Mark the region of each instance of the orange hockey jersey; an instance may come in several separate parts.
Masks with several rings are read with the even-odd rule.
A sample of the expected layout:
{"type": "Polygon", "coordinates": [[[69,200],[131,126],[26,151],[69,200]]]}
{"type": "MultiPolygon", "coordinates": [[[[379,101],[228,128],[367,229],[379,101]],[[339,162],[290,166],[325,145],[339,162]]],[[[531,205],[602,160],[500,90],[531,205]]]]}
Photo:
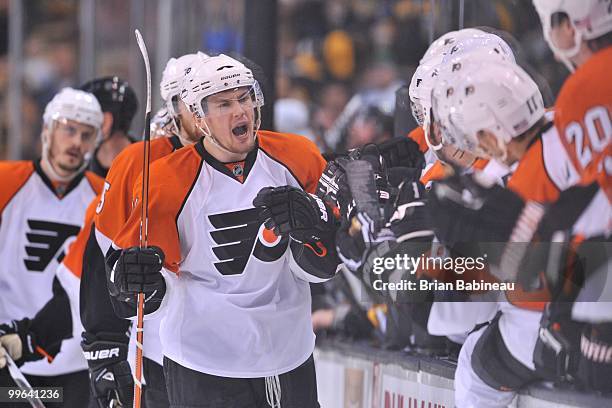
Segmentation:
{"type": "Polygon", "coordinates": [[[555,105],[555,123],[562,141],[574,165],[581,175],[581,184],[587,184],[597,179],[612,203],[612,187],[609,180],[612,175],[612,153],[610,145],[612,138],[612,126],[610,118],[610,112],[612,108],[612,82],[610,78],[610,68],[612,64],[612,47],[608,47],[594,55],[572,75],[565,82],[560,92],[555,105]]]}

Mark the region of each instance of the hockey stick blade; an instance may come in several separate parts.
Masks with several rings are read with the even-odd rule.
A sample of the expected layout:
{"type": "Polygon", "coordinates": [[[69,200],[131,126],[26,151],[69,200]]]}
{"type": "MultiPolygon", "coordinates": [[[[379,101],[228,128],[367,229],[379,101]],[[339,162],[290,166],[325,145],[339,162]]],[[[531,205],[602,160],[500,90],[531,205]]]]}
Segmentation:
{"type": "Polygon", "coordinates": [[[346,168],[347,181],[353,199],[358,210],[368,215],[375,222],[375,234],[380,229],[382,222],[374,172],[372,164],[365,160],[355,160],[347,163],[346,168]]]}
{"type": "Polygon", "coordinates": [[[145,42],[139,30],[136,28],[135,32],[137,43],[141,52],[145,66],[146,73],[147,87],[147,100],[145,113],[151,113],[151,75],[149,58],[145,42]]]}
{"type": "MultiPolygon", "coordinates": [[[[32,387],[27,380],[23,374],[19,369],[16,364],[8,353],[6,353],[7,365],[10,374],[16,384],[21,390],[26,391],[31,391],[32,387]]],[[[44,408],[44,405],[41,400],[35,397],[28,397],[26,398],[32,407],[37,408],[44,408]]]]}

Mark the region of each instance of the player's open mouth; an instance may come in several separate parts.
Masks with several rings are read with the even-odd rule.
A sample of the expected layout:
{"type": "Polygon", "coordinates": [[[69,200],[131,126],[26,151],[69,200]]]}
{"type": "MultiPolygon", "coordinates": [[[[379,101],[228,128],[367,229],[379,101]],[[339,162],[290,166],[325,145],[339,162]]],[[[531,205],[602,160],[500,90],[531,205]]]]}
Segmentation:
{"type": "Polygon", "coordinates": [[[246,134],[248,130],[248,127],[245,123],[244,125],[240,125],[233,128],[232,131],[233,135],[238,136],[242,136],[246,134]]]}

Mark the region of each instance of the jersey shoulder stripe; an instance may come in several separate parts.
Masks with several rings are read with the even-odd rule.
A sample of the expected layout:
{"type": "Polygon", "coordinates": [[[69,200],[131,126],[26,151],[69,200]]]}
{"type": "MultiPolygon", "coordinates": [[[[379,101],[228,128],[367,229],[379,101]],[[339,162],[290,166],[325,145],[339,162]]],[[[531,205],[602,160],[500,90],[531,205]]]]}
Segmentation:
{"type": "Polygon", "coordinates": [[[2,212],[7,205],[28,180],[34,172],[34,166],[32,161],[2,161],[0,164],[0,177],[3,181],[3,186],[0,190],[0,212],[2,212]]]}
{"type": "Polygon", "coordinates": [[[305,137],[293,134],[281,133],[266,131],[258,131],[258,140],[259,148],[268,156],[288,169],[305,191],[311,193],[315,192],[317,184],[325,166],[326,162],[314,143],[305,137]]]}

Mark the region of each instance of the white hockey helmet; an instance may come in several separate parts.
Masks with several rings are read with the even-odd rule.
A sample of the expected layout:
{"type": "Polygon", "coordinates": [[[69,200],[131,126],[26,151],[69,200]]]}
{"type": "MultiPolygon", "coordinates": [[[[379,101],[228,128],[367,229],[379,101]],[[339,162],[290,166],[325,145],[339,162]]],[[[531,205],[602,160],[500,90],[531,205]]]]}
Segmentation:
{"type": "Polygon", "coordinates": [[[486,33],[480,29],[470,28],[466,28],[461,30],[447,32],[434,41],[430,45],[420,61],[420,64],[429,59],[436,57],[445,53],[449,45],[466,38],[485,35],[486,33]]]}
{"type": "MultiPolygon", "coordinates": [[[[490,60],[462,69],[458,75],[452,78],[453,86],[448,99],[448,112],[446,120],[452,136],[462,140],[455,142],[463,149],[482,157],[488,157],[487,153],[479,148],[478,133],[483,130],[489,131],[496,137],[499,147],[505,152],[507,143],[528,130],[544,116],[545,112],[542,96],[537,85],[521,67],[508,61],[494,61],[490,60]]],[[[443,107],[441,114],[446,115],[443,107]]]]}
{"type": "Polygon", "coordinates": [[[610,1],[600,0],[533,0],[533,3],[539,15],[543,29],[543,34],[552,51],[559,57],[572,73],[575,69],[570,59],[578,53],[583,40],[589,40],[597,38],[611,31],[612,31],[612,10],[610,1]],[[563,13],[567,15],[570,23],[575,28],[574,41],[574,46],[569,49],[562,49],[555,44],[551,37],[553,16],[559,13],[563,13]]]}
{"type": "Polygon", "coordinates": [[[514,62],[515,58],[509,45],[499,36],[474,29],[466,29],[460,31],[440,54],[425,61],[418,67],[411,81],[409,91],[413,115],[419,124],[426,131],[426,140],[430,148],[437,150],[441,148],[441,144],[434,146],[430,143],[428,136],[431,121],[432,91],[435,85],[440,79],[440,71],[447,70],[446,74],[454,73],[453,64],[460,64],[471,60],[475,61],[482,60],[509,60],[514,62]]]}
{"type": "Polygon", "coordinates": [[[43,115],[43,122],[49,129],[46,131],[41,132],[42,146],[42,159],[48,162],[54,179],[66,181],[74,176],[63,177],[58,174],[52,164],[49,160],[50,138],[53,132],[52,127],[54,123],[70,120],[92,127],[96,135],[96,143],[92,143],[91,151],[86,156],[80,171],[86,167],[94,147],[100,140],[102,136],[101,129],[103,121],[103,113],[100,105],[97,99],[92,93],[67,87],[59,91],[46,106],[43,115]]]}
{"type": "Polygon", "coordinates": [[[489,54],[492,59],[510,60],[512,62],[516,62],[514,54],[511,47],[500,37],[491,33],[483,33],[483,35],[474,36],[456,41],[448,47],[443,56],[442,65],[449,63],[452,59],[476,52],[489,54]]]}
{"type": "Polygon", "coordinates": [[[54,121],[63,119],[70,120],[91,126],[99,132],[101,126],[103,121],[103,114],[99,102],[93,94],[84,91],[66,87],[59,91],[46,106],[43,115],[43,121],[45,125],[49,125],[54,121]]]}
{"type": "Polygon", "coordinates": [[[160,95],[164,101],[169,114],[173,116],[178,116],[177,108],[173,99],[179,95],[182,89],[181,85],[186,74],[187,69],[195,62],[199,60],[202,61],[210,57],[206,54],[199,51],[197,53],[187,54],[177,58],[170,58],[166,65],[162,74],[162,78],[160,84],[160,95]]]}
{"type": "Polygon", "coordinates": [[[481,30],[472,28],[467,28],[457,31],[452,31],[444,34],[432,43],[420,61],[420,63],[412,77],[409,87],[409,91],[412,113],[418,125],[423,127],[426,122],[426,117],[431,107],[431,93],[439,67],[442,62],[444,57],[454,44],[463,40],[476,37],[481,37],[490,35],[481,30]]]}
{"type": "Polygon", "coordinates": [[[259,108],[264,105],[264,97],[262,92],[250,69],[249,69],[241,62],[224,54],[211,57],[203,63],[193,67],[186,75],[181,92],[180,97],[194,114],[199,117],[206,117],[208,114],[208,108],[206,102],[206,98],[217,93],[243,87],[249,87],[252,91],[253,104],[255,108],[259,108]]]}

